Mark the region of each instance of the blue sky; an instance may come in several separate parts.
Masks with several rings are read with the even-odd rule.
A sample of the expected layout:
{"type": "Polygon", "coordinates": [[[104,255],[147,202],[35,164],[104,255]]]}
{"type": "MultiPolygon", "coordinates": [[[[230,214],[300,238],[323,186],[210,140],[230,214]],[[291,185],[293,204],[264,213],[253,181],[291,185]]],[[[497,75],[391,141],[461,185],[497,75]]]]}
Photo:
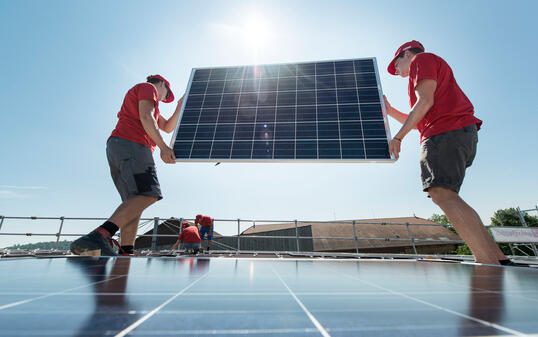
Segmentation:
{"type": "MultiPolygon", "coordinates": [[[[428,51],[438,54],[450,64],[460,85],[475,106],[476,115],[484,121],[475,162],[468,172],[460,195],[480,214],[486,225],[496,209],[518,206],[532,209],[538,201],[536,172],[538,165],[536,128],[538,117],[534,101],[538,85],[535,73],[538,52],[535,23],[538,2],[532,1],[293,1],[20,1],[0,1],[1,76],[0,95],[2,103],[2,140],[0,144],[0,216],[53,216],[108,217],[121,201],[109,175],[105,154],[105,142],[116,122],[116,115],[127,90],[150,74],[160,73],[169,80],[177,98],[185,90],[192,68],[260,63],[276,63],[369,57],[377,58],[383,90],[393,106],[408,112],[407,80],[389,75],[385,69],[396,49],[403,42],[413,39],[421,41],[428,51]],[[252,31],[262,38],[253,38],[252,31]]],[[[428,217],[441,211],[421,192],[418,162],[419,134],[415,130],[405,138],[400,159],[395,164],[222,164],[180,163],[166,166],[156,154],[157,170],[165,198],[148,209],[143,217],[190,217],[202,213],[221,218],[334,220],[339,219],[411,216],[428,217]]],[[[56,224],[49,227],[12,221],[4,223],[3,232],[56,231],[56,224]]],[[[66,231],[83,232],[94,225],[73,223],[66,226],[66,231]]],[[[175,107],[175,103],[160,105],[162,115],[169,117],[175,107]]],[[[393,135],[399,128],[399,124],[391,119],[390,126],[393,135]]],[[[16,239],[0,237],[0,247],[16,239]]]]}

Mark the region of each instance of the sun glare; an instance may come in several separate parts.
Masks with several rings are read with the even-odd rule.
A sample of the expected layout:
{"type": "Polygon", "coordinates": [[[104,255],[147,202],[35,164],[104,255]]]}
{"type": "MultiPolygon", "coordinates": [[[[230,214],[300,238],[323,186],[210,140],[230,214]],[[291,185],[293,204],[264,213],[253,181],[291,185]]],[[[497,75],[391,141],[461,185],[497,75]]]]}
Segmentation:
{"type": "Polygon", "coordinates": [[[270,27],[266,21],[259,17],[251,16],[242,26],[242,33],[244,42],[248,47],[252,49],[257,50],[261,48],[266,45],[271,36],[271,31],[270,27]]]}

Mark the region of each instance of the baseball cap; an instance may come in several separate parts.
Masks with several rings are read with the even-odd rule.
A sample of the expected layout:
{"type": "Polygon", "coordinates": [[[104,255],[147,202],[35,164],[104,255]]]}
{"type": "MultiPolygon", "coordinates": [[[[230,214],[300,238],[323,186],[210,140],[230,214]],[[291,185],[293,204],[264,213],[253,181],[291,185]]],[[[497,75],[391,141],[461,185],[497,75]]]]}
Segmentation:
{"type": "Polygon", "coordinates": [[[197,216],[196,214],[195,223],[199,223],[203,216],[200,214],[198,214],[197,216]]]}
{"type": "Polygon", "coordinates": [[[168,90],[168,94],[167,96],[163,102],[165,103],[169,103],[174,101],[174,96],[170,86],[170,84],[163,76],[159,75],[152,75],[148,76],[148,79],[153,78],[158,79],[164,82],[168,90]]]}
{"type": "Polygon", "coordinates": [[[416,40],[412,40],[412,41],[407,42],[400,46],[397,50],[393,59],[388,66],[387,70],[390,74],[395,75],[396,75],[396,69],[394,65],[394,63],[397,58],[399,54],[406,50],[413,48],[419,48],[423,51],[425,50],[422,44],[416,40]]]}
{"type": "Polygon", "coordinates": [[[183,222],[182,227],[183,228],[189,227],[190,225],[190,223],[188,222],[183,222]]]}

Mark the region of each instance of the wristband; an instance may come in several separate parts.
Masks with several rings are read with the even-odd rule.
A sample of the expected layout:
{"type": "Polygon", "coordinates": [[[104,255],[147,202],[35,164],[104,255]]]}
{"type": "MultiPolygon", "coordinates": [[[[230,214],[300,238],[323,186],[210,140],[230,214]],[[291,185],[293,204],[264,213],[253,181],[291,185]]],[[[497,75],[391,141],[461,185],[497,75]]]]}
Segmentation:
{"type": "Polygon", "coordinates": [[[395,137],[394,136],[393,140],[396,140],[400,142],[401,144],[402,140],[402,139],[395,137]]]}

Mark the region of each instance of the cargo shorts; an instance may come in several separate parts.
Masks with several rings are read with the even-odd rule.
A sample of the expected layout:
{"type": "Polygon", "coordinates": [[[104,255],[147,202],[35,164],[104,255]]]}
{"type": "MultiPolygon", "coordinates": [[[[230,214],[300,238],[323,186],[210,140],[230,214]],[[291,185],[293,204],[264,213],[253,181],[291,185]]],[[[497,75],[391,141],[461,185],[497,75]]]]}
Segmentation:
{"type": "Polygon", "coordinates": [[[139,143],[116,137],[110,137],[107,143],[106,152],[112,178],[123,202],[135,196],[151,196],[156,197],[160,200],[162,196],[152,152],[149,148],[139,143]]]}
{"type": "Polygon", "coordinates": [[[475,158],[478,140],[477,131],[477,126],[475,124],[429,137],[423,140],[421,144],[420,159],[421,176],[423,191],[427,192],[430,187],[443,187],[454,191],[458,193],[463,182],[465,174],[466,168],[470,166],[475,158]]]}

